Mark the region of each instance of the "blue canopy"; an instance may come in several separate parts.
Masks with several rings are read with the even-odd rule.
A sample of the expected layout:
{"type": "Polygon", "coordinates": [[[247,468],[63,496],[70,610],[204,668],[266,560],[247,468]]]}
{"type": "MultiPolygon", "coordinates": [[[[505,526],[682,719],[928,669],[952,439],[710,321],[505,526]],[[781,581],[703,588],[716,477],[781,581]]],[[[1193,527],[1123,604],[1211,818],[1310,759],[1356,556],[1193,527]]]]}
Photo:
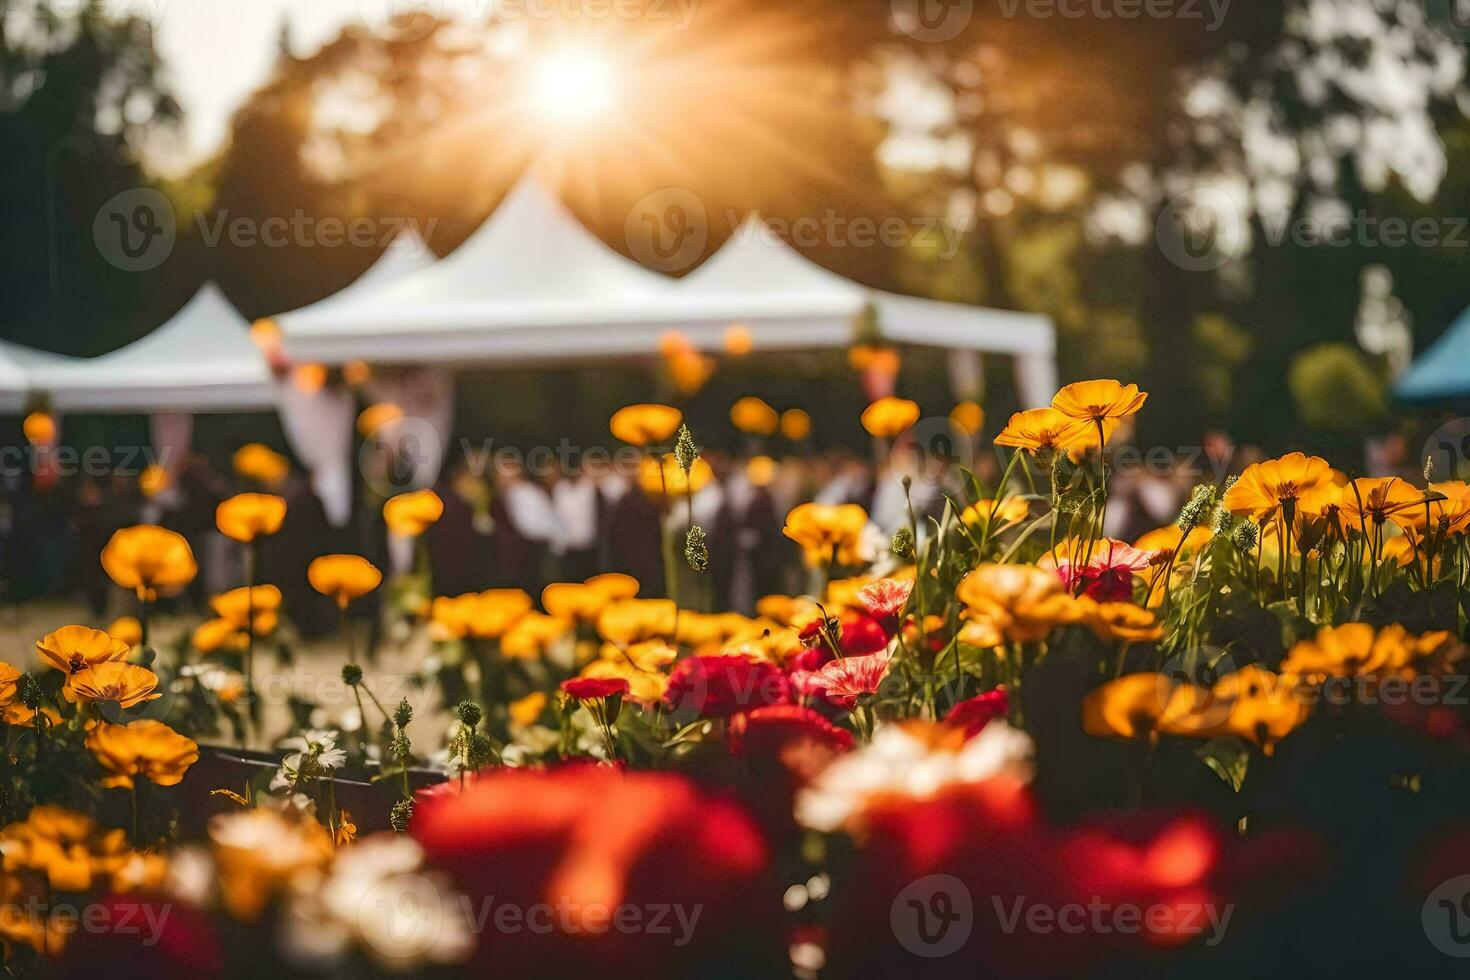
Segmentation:
{"type": "Polygon", "coordinates": [[[1470,308],[1463,312],[1437,341],[1414,361],[1410,368],[1395,386],[1395,395],[1401,399],[1417,401],[1449,400],[1470,398],[1470,308]]]}

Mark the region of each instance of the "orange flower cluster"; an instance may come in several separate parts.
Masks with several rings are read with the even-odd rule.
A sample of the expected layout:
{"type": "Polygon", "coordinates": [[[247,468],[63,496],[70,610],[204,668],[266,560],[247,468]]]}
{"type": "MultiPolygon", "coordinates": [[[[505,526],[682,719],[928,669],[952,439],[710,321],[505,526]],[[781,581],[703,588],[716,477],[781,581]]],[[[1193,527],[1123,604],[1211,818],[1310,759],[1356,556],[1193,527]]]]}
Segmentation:
{"type": "Polygon", "coordinates": [[[1128,674],[1094,689],[1082,702],[1083,729],[1094,736],[1134,738],[1168,735],[1205,739],[1232,734],[1258,744],[1268,756],[1278,742],[1304,723],[1312,710],[1295,676],[1275,674],[1253,664],[1221,677],[1211,688],[1180,682],[1163,673],[1128,674]]]}

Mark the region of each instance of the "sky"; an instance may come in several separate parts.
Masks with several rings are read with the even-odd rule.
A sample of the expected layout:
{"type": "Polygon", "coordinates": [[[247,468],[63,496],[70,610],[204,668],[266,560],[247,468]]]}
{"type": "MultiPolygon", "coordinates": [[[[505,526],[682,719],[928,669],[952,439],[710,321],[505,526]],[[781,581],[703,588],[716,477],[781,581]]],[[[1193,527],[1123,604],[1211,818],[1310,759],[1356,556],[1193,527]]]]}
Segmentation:
{"type": "Polygon", "coordinates": [[[267,77],[275,63],[277,35],[283,20],[290,24],[293,54],[306,57],[337,36],[342,26],[350,22],[386,23],[388,0],[113,0],[136,7],[157,26],[156,42],[166,65],[168,81],[185,112],[184,145],[159,163],[170,171],[198,162],[218,148],[225,136],[231,115],[267,77]]]}

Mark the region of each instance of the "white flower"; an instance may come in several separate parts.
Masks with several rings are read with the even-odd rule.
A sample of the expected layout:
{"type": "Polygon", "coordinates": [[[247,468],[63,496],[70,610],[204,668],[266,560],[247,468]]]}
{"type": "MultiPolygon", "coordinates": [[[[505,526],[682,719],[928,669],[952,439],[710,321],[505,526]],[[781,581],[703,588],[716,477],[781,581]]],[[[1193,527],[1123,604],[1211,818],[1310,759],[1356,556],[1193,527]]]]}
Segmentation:
{"type": "Polygon", "coordinates": [[[281,940],[288,956],[299,963],[324,964],[334,960],[353,945],[393,972],[412,972],[425,963],[445,964],[462,962],[474,952],[475,942],[464,899],[452,891],[442,873],[422,869],[422,848],[411,838],[398,834],[374,834],[338,851],[326,880],[295,896],[281,940]]]}
{"type": "Polygon", "coordinates": [[[1033,745],[1027,734],[997,719],[956,751],[937,748],[907,728],[891,725],[880,728],[869,745],[840,757],[824,769],[796,799],[796,820],[809,828],[828,832],[838,830],[863,811],[868,800],[879,795],[926,799],[949,785],[981,782],[1004,774],[1025,783],[1031,780],[1033,745]]]}

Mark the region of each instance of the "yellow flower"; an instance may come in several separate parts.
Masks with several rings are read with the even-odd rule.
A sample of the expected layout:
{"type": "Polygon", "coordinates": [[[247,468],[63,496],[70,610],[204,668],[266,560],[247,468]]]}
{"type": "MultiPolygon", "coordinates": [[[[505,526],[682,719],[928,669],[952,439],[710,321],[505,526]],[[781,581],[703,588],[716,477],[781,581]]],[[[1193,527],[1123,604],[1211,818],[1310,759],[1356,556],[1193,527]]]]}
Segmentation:
{"type": "Polygon", "coordinates": [[[1054,396],[1051,407],[1071,418],[1091,423],[1095,429],[1100,423],[1104,428],[1104,435],[1108,434],[1107,422],[1117,423],[1135,414],[1141,409],[1148,396],[1134,384],[1124,385],[1115,380],[1104,379],[1072,383],[1064,387],[1054,396]]]}
{"type": "Polygon", "coordinates": [[[300,875],[309,875],[325,866],[333,854],[333,841],[321,824],[309,817],[294,817],[275,809],[257,808],[220,814],[211,819],[208,832],[212,845],[224,907],[235,918],[248,922],[256,921],[272,897],[300,875]]]}
{"type": "Polygon", "coordinates": [[[223,618],[215,618],[204,622],[195,628],[191,635],[191,645],[201,653],[211,653],[222,648],[237,651],[246,649],[249,640],[244,632],[233,623],[223,618]]]}
{"type": "MultiPolygon", "coordinates": [[[[1229,710],[1222,727],[1224,731],[1255,742],[1268,756],[1274,753],[1275,744],[1306,721],[1311,707],[1300,694],[1296,677],[1277,675],[1252,664],[1221,678],[1212,689],[1212,697],[1229,710]]],[[[1214,732],[1200,731],[1198,737],[1213,737],[1214,732]]]]}
{"type": "Polygon", "coordinates": [[[1424,512],[1424,493],[1397,477],[1381,478],[1359,478],[1339,491],[1339,510],[1345,526],[1361,528],[1366,525],[1382,525],[1397,514],[1417,511],[1421,520],[1424,512]]]}
{"type": "Polygon", "coordinates": [[[241,477],[269,487],[277,486],[284,481],[290,470],[290,463],[285,457],[261,443],[251,443],[243,446],[233,454],[232,463],[236,474],[241,477]]]}
{"type": "Polygon", "coordinates": [[[1416,657],[1415,638],[1399,625],[1392,625],[1378,631],[1368,623],[1350,622],[1334,627],[1323,627],[1313,638],[1301,640],[1292,647],[1282,664],[1282,672],[1317,679],[1327,676],[1379,675],[1397,671],[1409,665],[1416,657]]]}
{"type": "Polygon", "coordinates": [[[668,367],[676,389],[681,394],[687,397],[693,396],[704,386],[715,371],[716,363],[713,358],[693,350],[687,350],[676,354],[668,360],[668,367]]]}
{"type": "Polygon", "coordinates": [[[141,644],[142,640],[141,622],[136,618],[131,616],[123,616],[116,619],[107,629],[108,634],[118,641],[126,644],[131,647],[141,644]]]}
{"type": "Polygon", "coordinates": [[[774,594],[762,597],[755,602],[757,616],[774,621],[784,626],[803,626],[820,613],[812,599],[774,594]]]}
{"type": "Polygon", "coordinates": [[[984,425],[986,416],[984,410],[976,401],[964,401],[955,405],[949,415],[950,420],[964,433],[973,437],[979,434],[984,425]]]}
{"type": "Polygon", "coordinates": [[[783,437],[792,442],[798,442],[807,438],[810,434],[812,426],[812,421],[809,413],[801,409],[794,408],[784,411],[780,418],[780,431],[783,437]]]}
{"type": "Polygon", "coordinates": [[[780,415],[767,403],[758,397],[748,396],[740,399],[733,404],[729,417],[735,428],[744,433],[765,436],[769,436],[775,433],[780,423],[780,415]]]}
{"type": "Polygon", "coordinates": [[[1157,673],[1126,674],[1104,684],[1090,692],[1082,701],[1082,725],[1086,733],[1100,737],[1136,738],[1154,732],[1163,718],[1181,710],[1188,714],[1188,708],[1203,698],[1203,691],[1193,696],[1192,685],[1176,685],[1168,675],[1157,673]]]}
{"type": "Polygon", "coordinates": [[[910,428],[917,422],[920,416],[919,406],[912,401],[891,396],[885,396],[870,404],[861,414],[861,425],[871,436],[882,438],[894,438],[910,428]]]}
{"type": "Polygon", "coordinates": [[[744,356],[750,353],[754,345],[752,333],[748,326],[739,323],[735,323],[726,328],[723,339],[724,347],[727,354],[737,357],[744,356]]]}
{"type": "Polygon", "coordinates": [[[1176,523],[1144,533],[1132,545],[1141,551],[1163,552],[1172,553],[1178,548],[1181,560],[1187,555],[1199,553],[1213,538],[1213,532],[1209,527],[1199,526],[1192,529],[1187,537],[1176,523]]]}
{"type": "Polygon", "coordinates": [[[216,524],[221,533],[237,542],[248,543],[259,537],[273,535],[280,529],[287,511],[287,503],[282,497],[259,493],[242,493],[221,502],[216,511],[216,524]]]}
{"type": "Polygon", "coordinates": [[[17,698],[19,690],[19,683],[23,673],[14,666],[7,663],[0,663],[0,704],[9,704],[17,698]]]}
{"type": "Polygon", "coordinates": [[[372,366],[362,360],[351,360],[342,365],[342,372],[343,380],[353,387],[359,387],[366,384],[372,379],[373,371],[372,366]]]}
{"type": "Polygon", "coordinates": [[[1044,639],[1056,626],[1077,622],[1083,611],[1056,574],[1033,565],[983,564],[966,575],[956,588],[956,595],[966,608],[966,618],[973,622],[988,624],[1010,641],[1029,642],[1044,639]]]}
{"type": "Polygon", "coordinates": [[[404,418],[404,412],[398,405],[388,402],[380,402],[368,406],[359,413],[356,423],[358,433],[365,439],[370,438],[383,427],[404,418]]]}
{"type": "Polygon", "coordinates": [[[770,456],[762,455],[757,455],[748,460],[746,467],[746,478],[753,487],[762,488],[770,486],[775,480],[777,473],[777,464],[770,456]]]}
{"type": "Polygon", "coordinates": [[[158,678],[152,671],[140,666],[114,661],[110,661],[88,667],[69,677],[61,691],[69,701],[116,702],[120,708],[127,709],[162,696],[156,689],[158,678]]]}
{"type": "Polygon", "coordinates": [[[0,852],[5,872],[32,871],[44,875],[52,890],[64,892],[84,892],[92,889],[96,881],[107,878],[129,859],[129,849],[125,832],[120,829],[103,831],[90,817],[55,805],[42,805],[33,808],[24,821],[12,823],[0,831],[0,852]]]}
{"type": "Polygon", "coordinates": [[[997,528],[1008,526],[1025,519],[1029,513],[1029,503],[1021,498],[1012,496],[1000,501],[989,499],[981,500],[965,508],[961,513],[961,520],[967,525],[983,527],[993,522],[997,528]]]}
{"type": "Polygon", "coordinates": [[[518,728],[525,728],[537,723],[549,703],[549,699],[546,693],[537,691],[529,694],[510,703],[508,707],[508,713],[511,723],[518,728]]]}
{"type": "Polygon", "coordinates": [[[153,601],[161,594],[176,592],[189,584],[197,573],[197,565],[187,541],[178,533],[153,525],[140,525],[116,530],[101,553],[101,564],[114,583],[123,588],[134,590],[141,601],[153,601]]]}
{"type": "Polygon", "coordinates": [[[1083,596],[1078,600],[1082,610],[1082,622],[1103,641],[1118,640],[1126,642],[1150,642],[1160,640],[1163,635],[1163,626],[1155,614],[1130,602],[1098,602],[1083,596]]]}
{"type": "Polygon", "coordinates": [[[682,412],[676,408],[659,404],[638,404],[625,407],[615,412],[610,421],[610,429],[613,436],[632,445],[642,447],[666,443],[678,428],[683,418],[682,412]]]}
{"type": "Polygon", "coordinates": [[[383,512],[385,522],[392,533],[405,537],[419,537],[443,515],[444,504],[440,497],[432,490],[425,489],[397,495],[385,502],[383,512]]]}
{"type": "Polygon", "coordinates": [[[621,646],[615,643],[604,643],[599,650],[599,659],[625,664],[644,672],[655,672],[673,663],[677,656],[677,650],[666,641],[655,639],[621,646]]]}
{"type": "Polygon", "coordinates": [[[142,777],[158,786],[173,786],[180,782],[186,772],[199,758],[198,747],[194,741],[179,734],[163,723],[153,720],[138,720],[126,725],[100,723],[86,737],[86,746],[106,773],[101,782],[107,788],[133,788],[135,777],[142,777]]]}
{"type": "Polygon", "coordinates": [[[167,489],[171,481],[168,471],[165,467],[155,464],[146,467],[139,477],[139,489],[145,497],[150,498],[167,489]]]}
{"type": "Polygon", "coordinates": [[[673,453],[667,453],[658,458],[646,457],[641,461],[638,476],[639,486],[645,494],[653,498],[675,498],[698,492],[712,480],[714,475],[709,463],[701,457],[694,460],[687,477],[673,453]]]}
{"type": "Polygon", "coordinates": [[[1248,515],[1258,520],[1271,517],[1284,502],[1290,502],[1293,507],[1303,496],[1333,483],[1334,472],[1326,460],[1294,452],[1273,460],[1264,461],[1247,466],[1240,478],[1225,494],[1222,505],[1232,513],[1248,515]]]}
{"type": "Polygon", "coordinates": [[[125,660],[132,647],[106,632],[77,625],[63,627],[48,634],[36,643],[37,652],[47,665],[72,675],[97,664],[125,660]]]}
{"type": "MultiPolygon", "coordinates": [[[[1097,433],[1094,426],[1066,415],[1052,408],[1041,408],[1014,413],[994,441],[996,445],[1023,449],[1031,453],[1063,451],[1071,452],[1097,446],[1097,433]]],[[[1110,434],[1117,422],[1104,422],[1104,434],[1110,434]]]]}
{"type": "Polygon", "coordinates": [[[308,581],[317,592],[335,599],[339,607],[345,609],[351,601],[373,591],[381,583],[382,574],[375,566],[360,556],[347,554],[332,554],[318,557],[311,562],[307,571],[308,581]]]}
{"type": "Polygon", "coordinates": [[[624,660],[599,659],[589,662],[580,673],[580,677],[600,679],[621,679],[628,682],[629,688],[626,698],[647,703],[657,702],[663,697],[669,680],[662,672],[641,670],[624,660]]]}
{"type": "Polygon", "coordinates": [[[652,639],[666,639],[671,637],[675,627],[676,607],[674,601],[663,599],[624,599],[611,602],[602,609],[597,619],[597,631],[604,639],[614,643],[629,644],[652,639]]]}
{"type": "Polygon", "coordinates": [[[282,602],[282,592],[275,586],[268,583],[251,587],[241,587],[216,595],[209,602],[215,613],[239,630],[246,630],[248,620],[253,614],[255,635],[263,635],[272,631],[276,623],[276,614],[282,602]]]}
{"type": "Polygon", "coordinates": [[[783,533],[802,547],[807,565],[815,567],[835,560],[840,565],[857,565],[862,563],[858,553],[862,534],[868,522],[867,512],[857,504],[826,505],[813,502],[799,505],[788,513],[783,533]]]}
{"type": "Polygon", "coordinates": [[[534,659],[543,655],[557,641],[567,634],[570,626],[566,620],[529,610],[502,635],[500,647],[502,654],[510,658],[534,659]]]}
{"type": "Polygon", "coordinates": [[[589,579],[582,583],[553,583],[543,590],[541,600],[543,608],[552,616],[565,620],[593,621],[608,603],[620,598],[630,598],[636,595],[640,584],[630,576],[619,573],[606,573],[589,579]]]}

